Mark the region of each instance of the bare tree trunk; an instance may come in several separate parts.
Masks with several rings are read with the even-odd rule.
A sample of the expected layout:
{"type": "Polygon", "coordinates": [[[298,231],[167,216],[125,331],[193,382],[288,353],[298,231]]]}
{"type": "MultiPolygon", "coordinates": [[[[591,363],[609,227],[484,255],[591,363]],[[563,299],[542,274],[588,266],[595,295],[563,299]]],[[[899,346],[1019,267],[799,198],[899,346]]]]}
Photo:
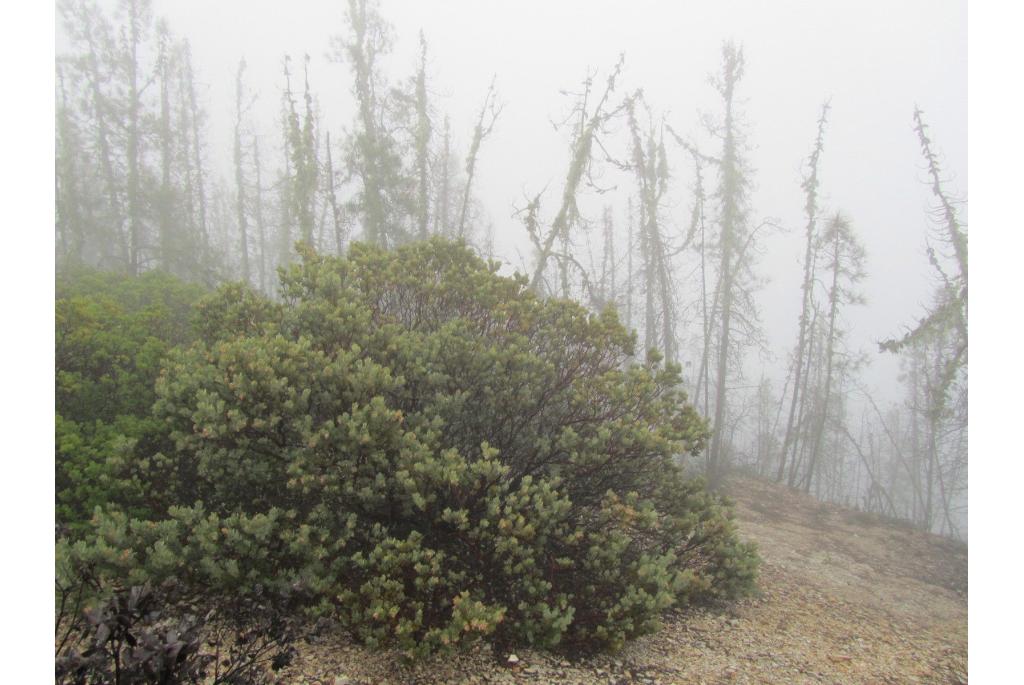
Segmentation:
{"type": "Polygon", "coordinates": [[[633,209],[632,198],[629,198],[628,203],[627,246],[627,289],[626,318],[627,328],[632,330],[633,326],[634,277],[633,257],[634,249],[634,236],[633,209]]]}
{"type": "Polygon", "coordinates": [[[910,361],[909,382],[909,388],[911,395],[910,411],[911,431],[911,480],[913,485],[912,494],[912,512],[913,520],[922,528],[927,529],[928,525],[927,516],[924,503],[921,496],[922,487],[920,482],[922,469],[920,425],[920,399],[919,364],[918,353],[912,352],[910,361]]]}
{"type": "Polygon", "coordinates": [[[316,192],[319,167],[317,156],[316,121],[308,75],[308,70],[310,58],[307,54],[304,59],[304,116],[301,137],[301,166],[296,168],[297,175],[301,168],[299,219],[303,238],[309,245],[314,245],[316,192]]]}
{"type": "Polygon", "coordinates": [[[645,352],[656,346],[655,319],[655,290],[654,281],[655,271],[653,263],[654,258],[651,242],[651,219],[648,214],[647,200],[641,194],[639,226],[640,230],[640,253],[643,263],[644,287],[645,306],[644,311],[644,340],[645,352]]]}
{"type": "Polygon", "coordinates": [[[646,137],[646,145],[642,138],[634,104],[642,98],[638,95],[627,101],[628,120],[633,144],[632,158],[634,170],[637,179],[640,205],[641,252],[644,262],[645,288],[645,346],[649,349],[656,347],[658,340],[657,326],[660,312],[662,348],[667,361],[675,361],[673,301],[668,250],[662,235],[659,220],[659,208],[662,197],[667,188],[668,167],[662,138],[657,140],[652,126],[646,137]]]}
{"type": "MultiPolygon", "coordinates": [[[[707,347],[710,334],[708,316],[706,278],[705,211],[706,198],[703,177],[702,156],[693,148],[686,146],[693,158],[695,170],[694,205],[691,214],[691,223],[683,244],[691,245],[699,236],[700,276],[701,282],[700,291],[701,327],[703,350],[701,362],[693,379],[694,389],[693,402],[700,402],[702,384],[706,393],[706,365],[707,347]]],[[[704,415],[707,416],[707,404],[705,400],[704,415]]]]}
{"type": "Polygon", "coordinates": [[[253,155],[255,175],[255,218],[257,227],[259,250],[258,270],[259,284],[261,292],[267,292],[267,272],[266,265],[267,249],[266,228],[263,213],[263,195],[262,172],[259,151],[259,143],[258,136],[253,136],[253,155]]]}
{"type": "MultiPolygon", "coordinates": [[[[428,238],[429,214],[428,174],[429,168],[429,146],[431,134],[431,124],[429,116],[426,83],[426,62],[427,46],[422,30],[420,34],[421,58],[420,68],[417,74],[415,97],[416,101],[417,122],[416,137],[416,166],[418,178],[417,209],[418,237],[422,240],[428,238]]],[[[334,204],[332,188],[332,205],[334,204]]],[[[337,219],[335,222],[337,234],[337,219]]]]}
{"type": "MultiPolygon", "coordinates": [[[[550,260],[557,240],[566,240],[571,221],[577,211],[576,202],[576,195],[590,159],[592,148],[597,131],[606,118],[604,108],[615,86],[615,82],[622,68],[623,61],[621,58],[608,78],[605,91],[594,110],[575,137],[571,160],[562,196],[562,203],[552,223],[551,229],[540,247],[535,267],[529,285],[532,290],[538,291],[545,268],[550,260]]],[[[584,114],[589,93],[589,81],[584,95],[582,105],[584,114]]]]}
{"type": "Polygon", "coordinates": [[[709,366],[708,362],[711,336],[711,322],[709,315],[707,293],[706,236],[706,230],[703,212],[703,202],[701,202],[700,229],[700,263],[703,348],[700,366],[698,370],[695,396],[699,398],[701,394],[701,389],[703,385],[703,415],[707,417],[709,409],[709,366]]]}
{"type": "Polygon", "coordinates": [[[738,154],[733,106],[734,89],[743,72],[743,52],[728,45],[724,49],[724,77],[719,89],[725,106],[723,150],[720,167],[721,181],[720,195],[722,204],[720,247],[721,252],[720,263],[721,305],[718,338],[715,409],[708,457],[708,481],[713,487],[719,484],[724,464],[724,443],[723,427],[728,399],[729,352],[732,341],[732,320],[736,272],[738,266],[735,262],[739,249],[738,236],[742,214],[740,206],[742,189],[741,169],[738,154]]]}
{"type": "Polygon", "coordinates": [[[278,266],[285,266],[291,262],[292,250],[292,233],[294,185],[292,175],[291,160],[293,155],[291,142],[288,104],[286,99],[283,104],[281,122],[283,134],[283,153],[284,168],[278,181],[279,195],[279,209],[280,213],[277,239],[278,245],[278,266]]]}
{"type": "MultiPolygon", "coordinates": [[[[812,315],[808,332],[805,368],[801,386],[795,389],[803,399],[810,396],[810,389],[820,380],[821,372],[819,355],[823,342],[819,328],[820,307],[812,301],[812,315]]],[[[789,462],[787,485],[795,489],[799,477],[807,447],[808,427],[805,422],[811,420],[815,408],[811,402],[804,400],[799,403],[794,427],[793,444],[793,458],[789,462]]]]}
{"type": "Polygon", "coordinates": [[[200,111],[195,90],[194,78],[190,55],[186,52],[186,80],[191,113],[192,133],[192,153],[194,161],[197,205],[199,212],[199,228],[202,247],[207,250],[209,246],[209,232],[207,222],[207,202],[203,170],[200,111]]]}
{"type": "Polygon", "coordinates": [[[337,201],[335,182],[335,173],[333,167],[330,133],[329,130],[326,134],[326,169],[327,197],[331,209],[335,238],[336,253],[341,256],[344,252],[345,242],[345,237],[343,233],[343,222],[339,205],[337,201]]]}
{"type": "Polygon", "coordinates": [[[108,207],[111,214],[108,219],[115,231],[115,241],[118,247],[122,264],[127,268],[130,260],[130,252],[126,224],[125,210],[120,191],[120,184],[114,169],[112,146],[111,142],[112,134],[108,117],[108,101],[101,86],[105,79],[101,66],[101,43],[103,36],[96,36],[98,17],[84,5],[77,14],[66,21],[81,26],[81,37],[87,48],[85,63],[85,70],[89,84],[92,113],[95,124],[95,132],[101,170],[106,190],[108,207]]]}
{"type": "Polygon", "coordinates": [[[450,221],[450,190],[451,180],[450,173],[451,155],[450,124],[448,116],[444,118],[444,134],[440,164],[440,176],[438,192],[438,198],[434,218],[434,234],[452,235],[452,228],[450,221]]]}
{"type": "Polygon", "coordinates": [[[496,104],[495,77],[493,77],[488,89],[475,127],[471,145],[466,162],[466,172],[467,176],[463,194],[458,224],[457,234],[460,239],[466,238],[465,225],[472,184],[474,177],[478,153],[482,142],[492,131],[501,109],[496,104]],[[485,124],[488,113],[490,117],[489,123],[485,124]]]}
{"type": "Polygon", "coordinates": [[[850,442],[854,447],[867,473],[871,486],[869,493],[873,490],[881,494],[884,498],[889,508],[889,511],[895,513],[896,509],[895,505],[889,493],[875,473],[871,466],[869,458],[865,455],[859,443],[855,440],[846,427],[841,428],[850,442]]]}
{"type": "Polygon", "coordinates": [[[158,65],[160,84],[160,121],[159,130],[161,157],[161,176],[160,199],[158,210],[160,257],[161,267],[171,270],[176,257],[173,253],[172,242],[172,230],[174,207],[174,191],[172,187],[172,137],[170,111],[170,72],[169,37],[165,27],[161,24],[159,34],[159,46],[158,65]]]}
{"type": "Polygon", "coordinates": [[[716,373],[716,397],[712,436],[709,455],[708,481],[717,486],[721,475],[723,455],[723,437],[722,424],[724,420],[727,396],[728,351],[730,343],[732,303],[732,270],[731,259],[727,258],[723,260],[723,301],[716,373]]]}
{"type": "Polygon", "coordinates": [[[243,117],[246,109],[243,103],[243,76],[246,65],[244,58],[239,64],[236,76],[236,117],[234,129],[234,155],[235,177],[237,194],[236,213],[240,239],[240,254],[242,274],[242,280],[250,285],[249,255],[245,181],[243,169],[244,160],[243,156],[242,135],[243,117]]]}
{"type": "MultiPolygon", "coordinates": [[[[825,378],[820,410],[813,440],[813,444],[806,474],[804,478],[804,490],[808,493],[818,462],[828,416],[831,393],[836,335],[836,321],[839,305],[839,282],[841,267],[842,233],[836,229],[833,247],[832,281],[829,296],[829,316],[826,337],[825,362],[825,378]]],[[[832,221],[839,222],[841,218],[837,217],[832,221]]]]}
{"type": "Polygon", "coordinates": [[[288,174],[290,189],[289,197],[292,203],[291,213],[298,223],[299,233],[303,242],[315,248],[315,197],[318,167],[316,156],[315,128],[312,99],[308,78],[308,64],[309,58],[307,54],[304,64],[304,112],[301,122],[297,111],[290,83],[290,57],[286,56],[284,62],[285,89],[284,96],[286,110],[285,121],[287,142],[286,149],[290,153],[292,174],[288,174]]]}
{"type": "MultiPolygon", "coordinates": [[[[958,269],[962,278],[965,291],[967,287],[968,277],[968,247],[967,236],[957,217],[953,204],[942,188],[942,173],[936,156],[931,148],[930,140],[926,133],[927,126],[923,123],[923,112],[916,108],[914,113],[915,127],[927,164],[929,176],[932,180],[932,187],[933,193],[939,201],[946,226],[948,242],[952,245],[958,269]]],[[[966,328],[966,320],[961,323],[966,328]]],[[[963,295],[966,302],[966,291],[963,295]]]]}
{"type": "Polygon", "coordinates": [[[616,298],[614,240],[614,231],[612,219],[612,207],[605,204],[602,215],[602,252],[600,284],[599,288],[600,296],[600,307],[604,308],[610,305],[617,308],[616,298]]]}
{"type": "MultiPolygon", "coordinates": [[[[191,151],[191,123],[188,98],[188,89],[185,77],[185,66],[184,61],[187,57],[187,43],[179,52],[179,62],[176,68],[178,112],[178,128],[175,134],[177,142],[177,154],[182,171],[183,195],[185,225],[190,241],[194,241],[198,236],[198,224],[196,220],[197,204],[195,196],[194,172],[191,151]]],[[[204,247],[197,242],[190,242],[192,253],[184,256],[190,258],[197,258],[204,247]]]]}
{"type": "Polygon", "coordinates": [[[799,430],[799,424],[795,422],[798,403],[804,399],[800,392],[802,385],[801,380],[805,369],[804,360],[809,359],[805,354],[811,305],[815,267],[814,241],[816,232],[817,212],[818,164],[823,148],[824,129],[830,105],[827,101],[822,107],[815,146],[808,161],[809,173],[803,184],[806,195],[805,210],[807,217],[803,278],[802,287],[802,305],[798,325],[798,341],[794,356],[794,391],[792,395],[776,480],[780,483],[785,469],[788,451],[799,430]]]}
{"type": "Polygon", "coordinates": [[[358,110],[358,119],[361,129],[357,138],[361,153],[361,164],[357,172],[361,177],[363,186],[364,237],[370,242],[381,245],[393,244],[392,227],[387,226],[387,210],[383,174],[380,165],[381,134],[377,122],[377,102],[375,92],[374,68],[378,46],[374,41],[374,17],[368,13],[366,0],[349,0],[348,18],[354,34],[352,42],[346,45],[346,54],[352,66],[358,110]]]}
{"type": "Polygon", "coordinates": [[[141,21],[139,0],[129,0],[128,5],[129,16],[127,61],[125,65],[128,83],[127,124],[127,187],[129,234],[129,259],[128,266],[130,275],[136,275],[140,272],[143,241],[142,208],[140,181],[141,145],[140,121],[142,114],[141,94],[138,79],[138,48],[141,41],[141,21]]]}
{"type": "Polygon", "coordinates": [[[57,106],[56,119],[57,129],[55,188],[56,210],[56,226],[62,247],[62,257],[72,263],[81,263],[83,258],[84,236],[84,225],[78,179],[78,138],[72,118],[71,110],[65,85],[65,78],[63,66],[59,61],[57,67],[57,80],[60,97],[57,106]]]}

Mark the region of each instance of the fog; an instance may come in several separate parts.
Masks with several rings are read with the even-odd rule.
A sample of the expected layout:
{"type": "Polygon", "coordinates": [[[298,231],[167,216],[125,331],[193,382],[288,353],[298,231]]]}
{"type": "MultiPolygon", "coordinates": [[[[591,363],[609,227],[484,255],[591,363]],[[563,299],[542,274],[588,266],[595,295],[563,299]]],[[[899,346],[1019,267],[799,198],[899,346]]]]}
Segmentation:
{"type": "Polygon", "coordinates": [[[54,78],[55,682],[805,682],[967,682],[968,355],[967,3],[930,0],[669,2],[436,0],[57,0],[54,78]]]}
{"type": "MultiPolygon", "coordinates": [[[[840,315],[848,355],[863,354],[867,362],[854,379],[882,409],[904,402],[899,356],[878,352],[880,341],[904,335],[926,314],[939,283],[925,249],[935,241],[935,203],[912,115],[920,107],[943,175],[944,192],[957,201],[963,224],[967,224],[967,2],[722,2],[699,5],[658,2],[436,2],[384,0],[379,12],[393,26],[394,48],[378,65],[391,86],[405,85],[418,69],[421,30],[427,43],[427,79],[436,146],[442,117],[449,115],[456,166],[461,167],[489,84],[494,79],[500,113],[479,151],[472,192],[472,242],[505,263],[503,272],[532,272],[535,255],[520,212],[540,192],[544,222],[555,214],[570,159],[570,127],[563,125],[586,78],[593,77],[597,92],[622,54],[625,60],[614,98],[641,91],[653,118],[710,155],[719,144],[702,122],[719,119],[722,101],[708,79],[721,73],[723,41],[742,47],[746,68],[735,100],[750,184],[748,222],[759,227],[753,296],[764,341],[743,350],[742,373],[734,372],[729,385],[749,395],[764,376],[781,390],[797,336],[804,243],[804,179],[823,102],[831,103],[818,173],[820,217],[842,212],[866,250],[866,277],[858,287],[867,304],[842,308],[840,315]]],[[[268,168],[280,165],[282,59],[290,54],[293,92],[302,93],[302,56],[309,55],[308,76],[322,129],[336,142],[352,132],[357,111],[350,65],[339,59],[331,41],[347,31],[345,3],[328,0],[289,2],[156,0],[152,13],[166,18],[172,34],[189,40],[204,108],[209,181],[229,189],[233,183],[232,134],[236,116],[235,79],[240,59],[246,59],[245,86],[257,99],[247,113],[247,133],[261,140],[268,168]]],[[[593,186],[580,191],[581,221],[594,224],[575,238],[580,254],[600,260],[599,221],[603,207],[609,206],[619,242],[624,239],[629,197],[636,192],[632,174],[595,162],[593,186]]],[[[691,155],[673,141],[666,142],[670,180],[658,215],[669,241],[680,241],[689,226],[695,176],[691,155]]],[[[676,278],[678,358],[691,375],[700,351],[691,344],[697,297],[692,274],[676,278]]],[[[611,156],[627,154],[625,126],[619,122],[607,136],[611,156]]],[[[57,53],[73,49],[58,17],[57,53]]],[[[113,17],[118,5],[110,0],[99,4],[113,17]]],[[[714,173],[705,169],[706,191],[713,191],[714,173]]]]}
{"type": "MultiPolygon", "coordinates": [[[[955,195],[967,199],[967,2],[720,2],[691,7],[679,2],[486,2],[470,1],[385,1],[380,10],[395,27],[396,44],[383,69],[396,77],[415,71],[420,30],[428,40],[430,90],[452,121],[453,134],[464,151],[487,86],[493,75],[504,110],[480,157],[477,192],[488,220],[494,223],[496,254],[518,267],[530,246],[514,210],[526,204],[524,197],[548,186],[548,197],[556,196],[568,159],[566,136],[551,126],[572,104],[560,91],[575,91],[590,70],[605,73],[625,54],[624,92],[641,87],[650,103],[676,131],[702,141],[701,113],[714,111],[716,95],[706,80],[719,69],[721,41],[730,39],[743,46],[748,67],[741,94],[755,183],[750,206],[755,217],[775,219],[782,228],[765,241],[759,272],[769,280],[759,295],[768,347],[778,355],[791,346],[799,310],[802,207],[801,169],[811,149],[821,102],[830,98],[832,109],[821,170],[822,206],[849,214],[867,249],[869,275],[863,287],[869,305],[849,312],[851,344],[872,354],[865,381],[887,396],[895,392],[896,359],[875,353],[875,342],[901,333],[920,316],[932,289],[924,245],[931,202],[911,118],[916,105],[924,111],[955,195]]],[[[259,133],[273,134],[278,116],[282,57],[310,55],[310,77],[323,111],[323,125],[338,134],[352,120],[351,80],[345,65],[332,58],[331,39],[345,30],[343,2],[298,0],[284,8],[275,2],[174,0],[154,3],[154,14],[166,17],[173,31],[190,39],[200,82],[208,91],[214,168],[229,177],[233,81],[239,58],[247,59],[249,86],[260,95],[255,111],[259,133]]],[[[678,230],[687,220],[692,172],[684,151],[676,149],[675,205],[666,220],[678,230]]],[[[58,31],[58,53],[66,43],[58,31]]]]}

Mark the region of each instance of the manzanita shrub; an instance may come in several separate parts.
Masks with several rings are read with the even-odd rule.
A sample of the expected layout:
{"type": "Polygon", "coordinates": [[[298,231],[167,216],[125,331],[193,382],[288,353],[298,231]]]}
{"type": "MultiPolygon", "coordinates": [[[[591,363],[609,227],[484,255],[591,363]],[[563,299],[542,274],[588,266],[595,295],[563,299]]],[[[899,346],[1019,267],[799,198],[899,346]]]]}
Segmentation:
{"type": "Polygon", "coordinates": [[[157,380],[152,417],[165,427],[167,448],[145,456],[143,487],[158,513],[143,519],[112,507],[97,508],[87,536],[60,544],[59,557],[132,585],[172,578],[219,593],[244,593],[254,586],[309,589],[311,613],[331,616],[368,645],[398,647],[414,657],[486,639],[503,649],[517,644],[564,649],[616,649],[628,638],[654,631],[664,610],[699,600],[734,597],[752,588],[757,562],[755,551],[737,538],[728,506],[696,480],[685,480],[676,462],[703,447],[707,428],[681,391],[678,367],[662,364],[656,352],[634,362],[634,339],[610,310],[595,316],[573,302],[537,299],[521,277],[506,278],[463,246],[435,240],[388,251],[355,244],[344,259],[304,251],[301,262],[282,272],[278,300],[272,301],[240,285],[226,286],[199,304],[198,342],[169,352],[157,380]]]}
{"type": "Polygon", "coordinates": [[[193,324],[194,305],[206,291],[164,273],[150,272],[135,278],[83,269],[60,274],[56,283],[55,322],[55,442],[56,520],[59,526],[73,534],[86,529],[95,506],[115,502],[135,516],[150,516],[153,510],[140,481],[143,476],[136,467],[159,448],[167,433],[150,412],[156,398],[154,387],[165,353],[174,346],[190,343],[196,336],[193,324]]]}

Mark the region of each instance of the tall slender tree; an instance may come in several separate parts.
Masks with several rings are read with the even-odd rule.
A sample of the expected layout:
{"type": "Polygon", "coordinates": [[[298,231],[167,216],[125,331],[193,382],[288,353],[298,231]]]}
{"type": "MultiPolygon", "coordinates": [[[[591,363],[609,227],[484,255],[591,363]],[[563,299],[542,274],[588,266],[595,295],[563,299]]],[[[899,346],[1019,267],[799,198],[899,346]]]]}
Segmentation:
{"type": "Polygon", "coordinates": [[[798,410],[802,396],[801,391],[808,360],[807,350],[809,345],[808,339],[815,273],[815,246],[817,238],[817,228],[818,208],[817,201],[819,181],[818,176],[819,161],[824,148],[824,132],[830,105],[827,101],[821,108],[815,144],[807,163],[809,171],[802,184],[806,198],[804,207],[806,216],[805,245],[801,291],[801,309],[798,321],[797,345],[793,355],[792,366],[793,389],[784,437],[780,454],[776,480],[781,482],[785,469],[789,450],[793,446],[799,431],[798,410]]]}
{"type": "Polygon", "coordinates": [[[721,135],[722,149],[718,170],[719,184],[716,196],[719,203],[719,253],[717,299],[718,304],[715,406],[712,422],[712,434],[708,450],[707,468],[709,483],[718,485],[724,467],[725,423],[728,398],[728,378],[730,370],[730,354],[735,343],[733,315],[737,302],[743,272],[748,266],[743,259],[746,255],[745,244],[748,235],[746,202],[749,183],[744,161],[741,155],[741,143],[735,106],[735,90],[744,73],[743,50],[727,42],[723,47],[723,70],[721,78],[714,83],[725,109],[721,135]]]}
{"type": "Polygon", "coordinates": [[[945,245],[952,253],[953,270],[944,265],[942,255],[935,244],[929,244],[927,250],[928,258],[940,282],[939,293],[935,298],[935,305],[913,328],[900,338],[887,340],[879,344],[882,351],[899,352],[917,339],[935,330],[948,329],[955,333],[956,338],[951,355],[944,363],[942,396],[946,396],[960,373],[966,374],[968,354],[968,246],[966,226],[961,222],[955,203],[943,186],[943,172],[934,151],[921,110],[916,108],[914,114],[915,127],[931,183],[931,189],[937,203],[936,213],[939,219],[936,241],[940,246],[945,245]]]}
{"type": "Polygon", "coordinates": [[[326,147],[325,185],[327,200],[330,208],[334,232],[336,253],[340,255],[344,253],[346,238],[344,231],[344,220],[340,203],[338,202],[336,188],[336,174],[333,163],[331,140],[329,131],[326,131],[326,147]]]}
{"type": "Polygon", "coordinates": [[[55,167],[55,212],[57,239],[59,249],[58,260],[78,265],[83,261],[85,242],[85,201],[82,190],[82,143],[79,127],[70,98],[69,89],[66,79],[66,64],[58,59],[57,66],[57,85],[55,167]]]}
{"type": "Polygon", "coordinates": [[[145,133],[143,129],[145,113],[142,99],[144,91],[152,81],[141,83],[140,49],[152,22],[151,0],[122,0],[121,8],[126,14],[127,26],[122,30],[120,64],[125,74],[127,97],[125,104],[127,175],[127,208],[129,229],[128,244],[128,269],[130,274],[137,275],[142,268],[146,240],[143,214],[145,210],[142,185],[144,144],[145,133]]]}
{"type": "MultiPolygon", "coordinates": [[[[606,122],[624,107],[608,110],[610,99],[623,66],[624,58],[620,57],[619,61],[608,76],[605,88],[593,110],[589,110],[589,100],[592,93],[592,78],[586,78],[583,92],[578,98],[575,109],[579,122],[574,131],[571,147],[570,163],[563,189],[561,203],[549,230],[544,237],[538,233],[530,235],[537,252],[536,262],[529,283],[532,290],[541,290],[543,276],[549,262],[555,255],[555,247],[557,243],[568,244],[570,227],[578,216],[577,194],[590,165],[595,141],[606,122]]],[[[560,261],[564,282],[565,262],[564,253],[560,261]]]]}
{"type": "Polygon", "coordinates": [[[247,183],[244,171],[245,160],[244,155],[243,131],[247,113],[253,101],[246,95],[244,87],[244,74],[246,67],[246,61],[241,59],[237,68],[235,84],[235,113],[233,157],[234,161],[236,196],[236,216],[239,235],[239,251],[242,280],[248,285],[251,281],[249,258],[249,244],[247,194],[246,187],[247,183]]]}
{"type": "Polygon", "coordinates": [[[415,161],[417,180],[417,206],[416,210],[417,234],[420,239],[426,239],[428,235],[429,219],[429,180],[430,142],[432,129],[427,92],[427,42],[421,30],[419,35],[420,47],[420,62],[416,77],[415,88],[416,129],[415,144],[415,161]]]}
{"type": "Polygon", "coordinates": [[[660,347],[666,359],[672,361],[676,360],[675,319],[670,246],[665,237],[660,217],[662,201],[668,189],[669,172],[664,141],[664,126],[658,131],[648,108],[647,114],[648,124],[646,133],[642,132],[636,111],[637,103],[646,106],[641,93],[627,100],[627,119],[631,137],[631,162],[637,185],[640,214],[640,250],[644,265],[645,319],[645,344],[646,348],[660,347]]]}
{"type": "Polygon", "coordinates": [[[259,136],[254,135],[252,142],[253,165],[255,174],[254,197],[258,247],[258,268],[259,288],[266,293],[268,288],[267,275],[267,262],[268,252],[267,229],[263,211],[264,197],[264,189],[262,179],[262,166],[260,158],[259,136]]]}
{"type": "Polygon", "coordinates": [[[308,78],[309,55],[304,57],[304,87],[303,96],[304,108],[301,118],[297,109],[291,87],[290,58],[286,56],[284,64],[285,88],[284,96],[287,109],[287,148],[291,156],[291,191],[290,196],[293,203],[292,213],[297,220],[301,239],[309,245],[314,245],[316,192],[317,188],[319,168],[316,140],[314,106],[308,78]]]}
{"type": "Polygon", "coordinates": [[[492,77],[474,131],[465,167],[466,176],[458,222],[457,236],[462,239],[466,238],[466,220],[476,168],[478,154],[483,140],[491,133],[502,108],[496,101],[496,94],[495,85],[496,77],[492,77]]]}
{"type": "Polygon", "coordinates": [[[444,118],[443,131],[443,140],[439,159],[436,166],[434,183],[436,198],[434,205],[433,228],[434,233],[450,236],[452,232],[452,221],[450,215],[450,198],[453,172],[452,171],[453,158],[451,145],[450,122],[447,114],[444,118]]]}
{"type": "MultiPolygon", "coordinates": [[[[111,83],[117,59],[117,49],[112,25],[95,3],[84,0],[62,0],[58,7],[65,30],[76,51],[68,59],[70,81],[80,83],[87,105],[87,122],[83,127],[83,149],[90,149],[99,163],[101,193],[103,200],[98,207],[97,224],[100,232],[90,241],[96,250],[95,263],[100,266],[127,271],[129,262],[129,246],[124,194],[124,180],[119,168],[116,144],[116,123],[120,108],[111,83]]],[[[87,176],[79,176],[83,181],[87,176]]]]}
{"type": "Polygon", "coordinates": [[[835,367],[841,333],[837,323],[840,310],[844,305],[863,303],[863,298],[854,286],[865,277],[863,265],[865,252],[846,218],[836,213],[830,221],[821,238],[825,266],[831,278],[827,299],[827,318],[823,364],[824,378],[811,440],[808,465],[801,481],[804,490],[809,491],[820,461],[826,426],[831,408],[835,367]]]}
{"type": "Polygon", "coordinates": [[[160,108],[157,134],[159,142],[160,168],[160,183],[157,200],[159,260],[162,268],[179,273],[173,230],[174,217],[178,214],[175,204],[176,193],[172,176],[172,168],[174,160],[174,146],[171,116],[171,95],[173,64],[173,56],[170,33],[165,21],[161,19],[157,23],[157,34],[158,50],[156,75],[160,90],[160,108]]]}
{"type": "Polygon", "coordinates": [[[353,208],[362,221],[364,238],[370,242],[391,247],[408,239],[408,231],[402,209],[407,200],[405,184],[400,180],[401,162],[392,133],[386,126],[385,103],[380,96],[388,91],[379,71],[378,60],[390,51],[392,44],[391,26],[380,16],[376,3],[366,0],[349,0],[347,16],[350,34],[337,40],[341,60],[348,62],[353,74],[353,92],[357,106],[357,116],[349,144],[348,164],[350,175],[360,181],[361,189],[351,202],[353,208]]]}
{"type": "Polygon", "coordinates": [[[208,241],[207,206],[204,178],[204,165],[202,151],[202,140],[201,129],[203,118],[203,114],[199,106],[196,92],[191,59],[187,57],[185,74],[189,97],[189,106],[193,131],[192,140],[196,179],[196,189],[197,205],[199,213],[199,226],[204,242],[208,241]]]}

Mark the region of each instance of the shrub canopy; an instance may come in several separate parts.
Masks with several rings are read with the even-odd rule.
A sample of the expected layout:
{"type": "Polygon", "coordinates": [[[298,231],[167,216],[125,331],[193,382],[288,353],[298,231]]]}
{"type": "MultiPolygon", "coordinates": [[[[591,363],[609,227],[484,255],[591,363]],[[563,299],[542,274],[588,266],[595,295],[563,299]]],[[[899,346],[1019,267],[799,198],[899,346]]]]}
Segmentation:
{"type": "Polygon", "coordinates": [[[195,337],[193,327],[194,306],[205,291],[161,272],[149,272],[137,278],[85,270],[62,274],[56,282],[55,329],[56,519],[60,527],[81,532],[96,506],[114,501],[139,516],[151,513],[132,463],[136,454],[144,456],[159,450],[166,431],[150,412],[156,398],[154,386],[164,356],[171,347],[191,342],[195,337]]]}
{"type": "Polygon", "coordinates": [[[61,550],[65,563],[133,584],[173,577],[221,592],[244,593],[257,586],[304,587],[315,597],[314,611],[334,616],[365,643],[424,654],[484,638],[498,643],[570,648],[618,647],[628,638],[654,630],[664,609],[698,599],[731,596],[750,588],[757,560],[751,548],[738,541],[727,507],[697,481],[683,479],[676,459],[702,449],[707,429],[680,389],[679,369],[650,354],[644,363],[632,362],[634,340],[610,310],[595,316],[573,302],[536,299],[522,277],[506,278],[463,246],[434,240],[389,251],[355,244],[345,259],[304,252],[300,263],[281,273],[280,299],[274,302],[240,285],[226,286],[199,304],[195,344],[170,351],[156,380],[152,417],[164,427],[164,449],[138,457],[133,466],[154,512],[144,519],[110,506],[94,515],[92,532],[61,550]]]}

